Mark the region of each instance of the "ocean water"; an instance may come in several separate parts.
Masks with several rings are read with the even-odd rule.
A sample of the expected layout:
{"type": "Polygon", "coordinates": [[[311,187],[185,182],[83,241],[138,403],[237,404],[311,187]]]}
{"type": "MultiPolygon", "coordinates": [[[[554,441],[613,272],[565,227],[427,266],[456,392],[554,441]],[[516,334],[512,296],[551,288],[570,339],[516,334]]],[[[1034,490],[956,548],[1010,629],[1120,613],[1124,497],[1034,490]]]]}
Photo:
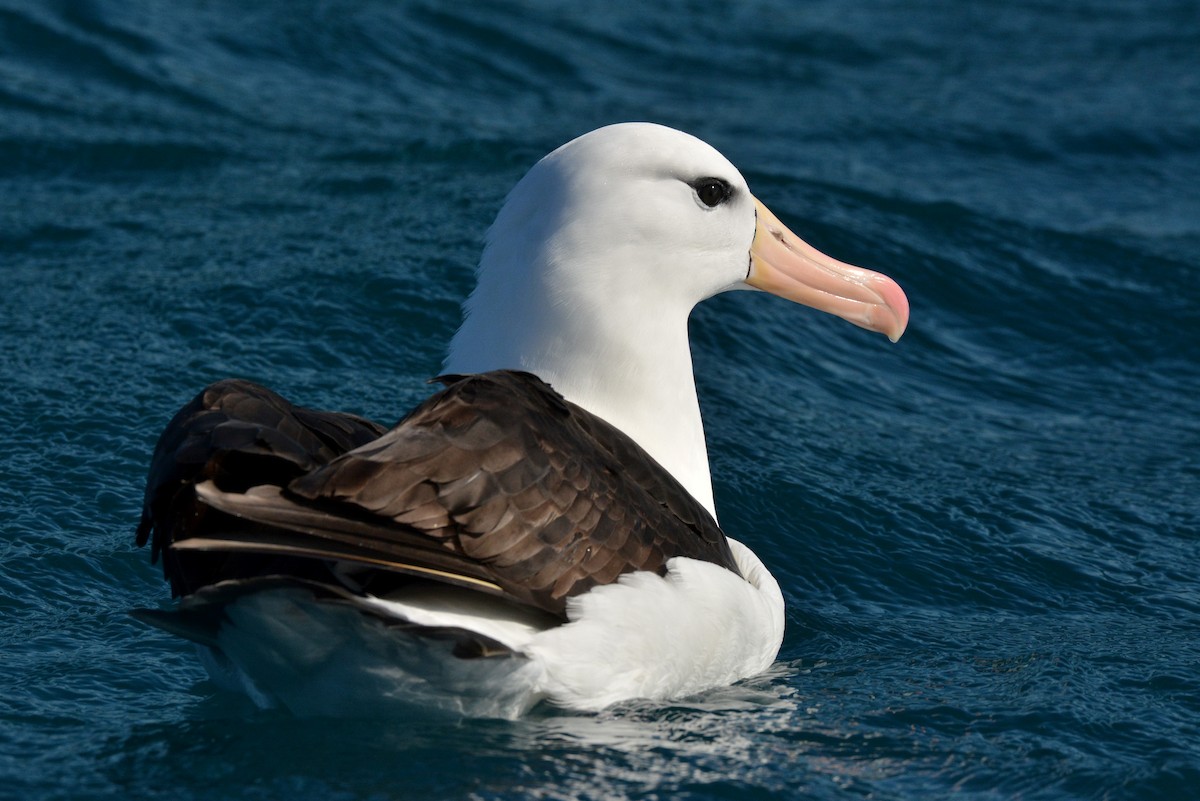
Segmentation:
{"type": "Polygon", "coordinates": [[[0,799],[549,798],[1195,799],[1200,793],[1200,11],[1192,0],[1030,0],[595,4],[177,0],[0,0],[0,799]],[[767,296],[738,293],[706,302],[693,316],[693,344],[723,526],[770,566],[788,598],[787,640],[769,675],[673,704],[630,703],[593,716],[543,710],[522,721],[314,720],[258,709],[210,684],[189,646],[128,618],[131,607],[167,605],[169,592],[133,536],[148,459],[161,426],[205,383],[230,375],[256,379],[305,404],[394,420],[426,393],[469,287],[484,232],[508,189],[540,155],[595,126],[623,120],[652,120],[687,130],[719,147],[788,226],[831,255],[889,273],[909,292],[913,323],[899,344],[767,296]]]}

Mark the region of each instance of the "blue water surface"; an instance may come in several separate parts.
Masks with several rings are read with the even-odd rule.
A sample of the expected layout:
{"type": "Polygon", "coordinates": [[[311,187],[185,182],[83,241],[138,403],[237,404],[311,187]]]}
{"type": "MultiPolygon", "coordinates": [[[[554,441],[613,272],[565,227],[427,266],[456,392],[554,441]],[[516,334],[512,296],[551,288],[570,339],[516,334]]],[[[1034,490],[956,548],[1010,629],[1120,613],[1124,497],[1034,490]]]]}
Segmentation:
{"type": "Polygon", "coordinates": [[[686,2],[631,3],[158,0],[0,0],[0,759],[0,797],[18,799],[766,798],[1189,799],[1200,797],[1200,139],[1200,11],[1192,0],[686,2]],[[594,716],[544,710],[522,721],[310,720],[256,708],[210,684],[189,645],[135,623],[126,610],[169,603],[159,572],[132,540],[148,458],[160,428],[203,384],[228,375],[255,379],[302,403],[392,421],[427,393],[471,282],[484,231],[509,188],[541,154],[592,128],[622,120],[652,120],[688,130],[722,149],[781,219],[823,251],[895,276],[912,299],[912,326],[899,344],[767,296],[740,293],[706,302],[692,317],[695,358],[723,527],[752,546],[779,578],[788,602],[788,634],[775,669],[752,682],[672,704],[630,703],[594,716]]]}

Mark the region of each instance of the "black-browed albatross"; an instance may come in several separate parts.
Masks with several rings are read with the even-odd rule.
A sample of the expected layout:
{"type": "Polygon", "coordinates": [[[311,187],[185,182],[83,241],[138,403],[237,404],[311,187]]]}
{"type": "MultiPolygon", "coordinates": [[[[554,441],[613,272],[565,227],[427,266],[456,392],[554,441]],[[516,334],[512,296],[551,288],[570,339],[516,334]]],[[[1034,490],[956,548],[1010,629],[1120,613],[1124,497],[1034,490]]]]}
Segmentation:
{"type": "Polygon", "coordinates": [[[669,699],[696,693],[760,673],[773,662],[782,641],[784,613],[780,588],[757,556],[718,528],[688,340],[687,319],[696,303],[728,289],[761,289],[828,312],[897,340],[908,322],[908,301],[892,279],[830,259],[804,243],[753,197],[740,173],[716,149],[689,135],[657,124],[631,123],[603,127],[565,144],[539,161],[511,191],[490,231],[461,326],[451,342],[441,389],[390,430],[356,416],[295,407],[268,389],[237,379],[212,384],[176,415],[160,437],[150,470],[138,543],[149,540],[180,603],[173,611],[138,610],[141,619],[197,642],[213,678],[242,689],[262,705],[281,704],[299,713],[372,714],[396,705],[474,716],[516,717],[541,701],[587,711],[632,698],[669,699]]]}

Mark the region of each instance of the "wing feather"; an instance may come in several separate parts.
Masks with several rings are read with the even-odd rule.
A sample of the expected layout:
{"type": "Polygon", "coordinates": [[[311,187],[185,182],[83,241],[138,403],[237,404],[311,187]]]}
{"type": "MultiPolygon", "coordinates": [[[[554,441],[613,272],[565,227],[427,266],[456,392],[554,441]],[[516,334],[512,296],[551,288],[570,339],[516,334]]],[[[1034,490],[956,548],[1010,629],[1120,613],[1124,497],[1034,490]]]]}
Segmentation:
{"type": "Polygon", "coordinates": [[[194,486],[209,479],[230,490],[243,490],[256,483],[283,484],[344,453],[378,438],[387,428],[355,415],[297,408],[272,391],[248,381],[227,378],[206,388],[175,415],[159,437],[149,470],[141,520],[135,536],[138,546],[151,542],[151,561],[162,557],[164,574],[176,595],[188,594],[225,578],[242,577],[264,568],[264,560],[251,557],[229,557],[218,554],[181,559],[170,545],[218,523],[195,498],[194,486]]]}
{"type": "MultiPolygon", "coordinates": [[[[297,409],[266,390],[234,384],[231,401],[207,401],[198,409],[185,408],[162,436],[187,456],[189,469],[160,465],[157,452],[146,497],[160,497],[164,478],[201,484],[200,507],[218,517],[191,529],[174,527],[160,539],[161,515],[152,501],[147,504],[156,550],[174,541],[179,552],[249,552],[260,542],[262,554],[341,560],[408,574],[437,570],[453,583],[474,586],[486,584],[510,599],[564,617],[567,598],[636,570],[663,571],[666,560],[681,555],[712,562],[738,572],[724,536],[707,511],[637,444],[611,425],[567,401],[531,374],[502,371],[444,378],[445,387],[387,432],[358,418],[297,409]],[[230,464],[229,454],[281,461],[265,472],[267,487],[250,489],[252,477],[223,475],[211,462],[230,464]],[[230,533],[215,536],[210,528],[224,524],[230,533]],[[196,469],[207,446],[209,461],[196,469]]],[[[197,583],[191,577],[175,582],[186,589],[197,583]]]]}

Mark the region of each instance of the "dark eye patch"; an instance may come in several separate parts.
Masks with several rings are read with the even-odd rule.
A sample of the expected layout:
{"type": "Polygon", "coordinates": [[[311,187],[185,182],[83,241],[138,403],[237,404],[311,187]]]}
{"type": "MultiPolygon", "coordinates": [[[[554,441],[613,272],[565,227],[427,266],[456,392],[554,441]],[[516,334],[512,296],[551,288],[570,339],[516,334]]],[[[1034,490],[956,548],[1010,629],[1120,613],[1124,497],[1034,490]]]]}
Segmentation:
{"type": "Polygon", "coordinates": [[[701,203],[711,208],[715,207],[729,199],[733,191],[725,180],[713,177],[703,177],[690,183],[701,203]]]}

